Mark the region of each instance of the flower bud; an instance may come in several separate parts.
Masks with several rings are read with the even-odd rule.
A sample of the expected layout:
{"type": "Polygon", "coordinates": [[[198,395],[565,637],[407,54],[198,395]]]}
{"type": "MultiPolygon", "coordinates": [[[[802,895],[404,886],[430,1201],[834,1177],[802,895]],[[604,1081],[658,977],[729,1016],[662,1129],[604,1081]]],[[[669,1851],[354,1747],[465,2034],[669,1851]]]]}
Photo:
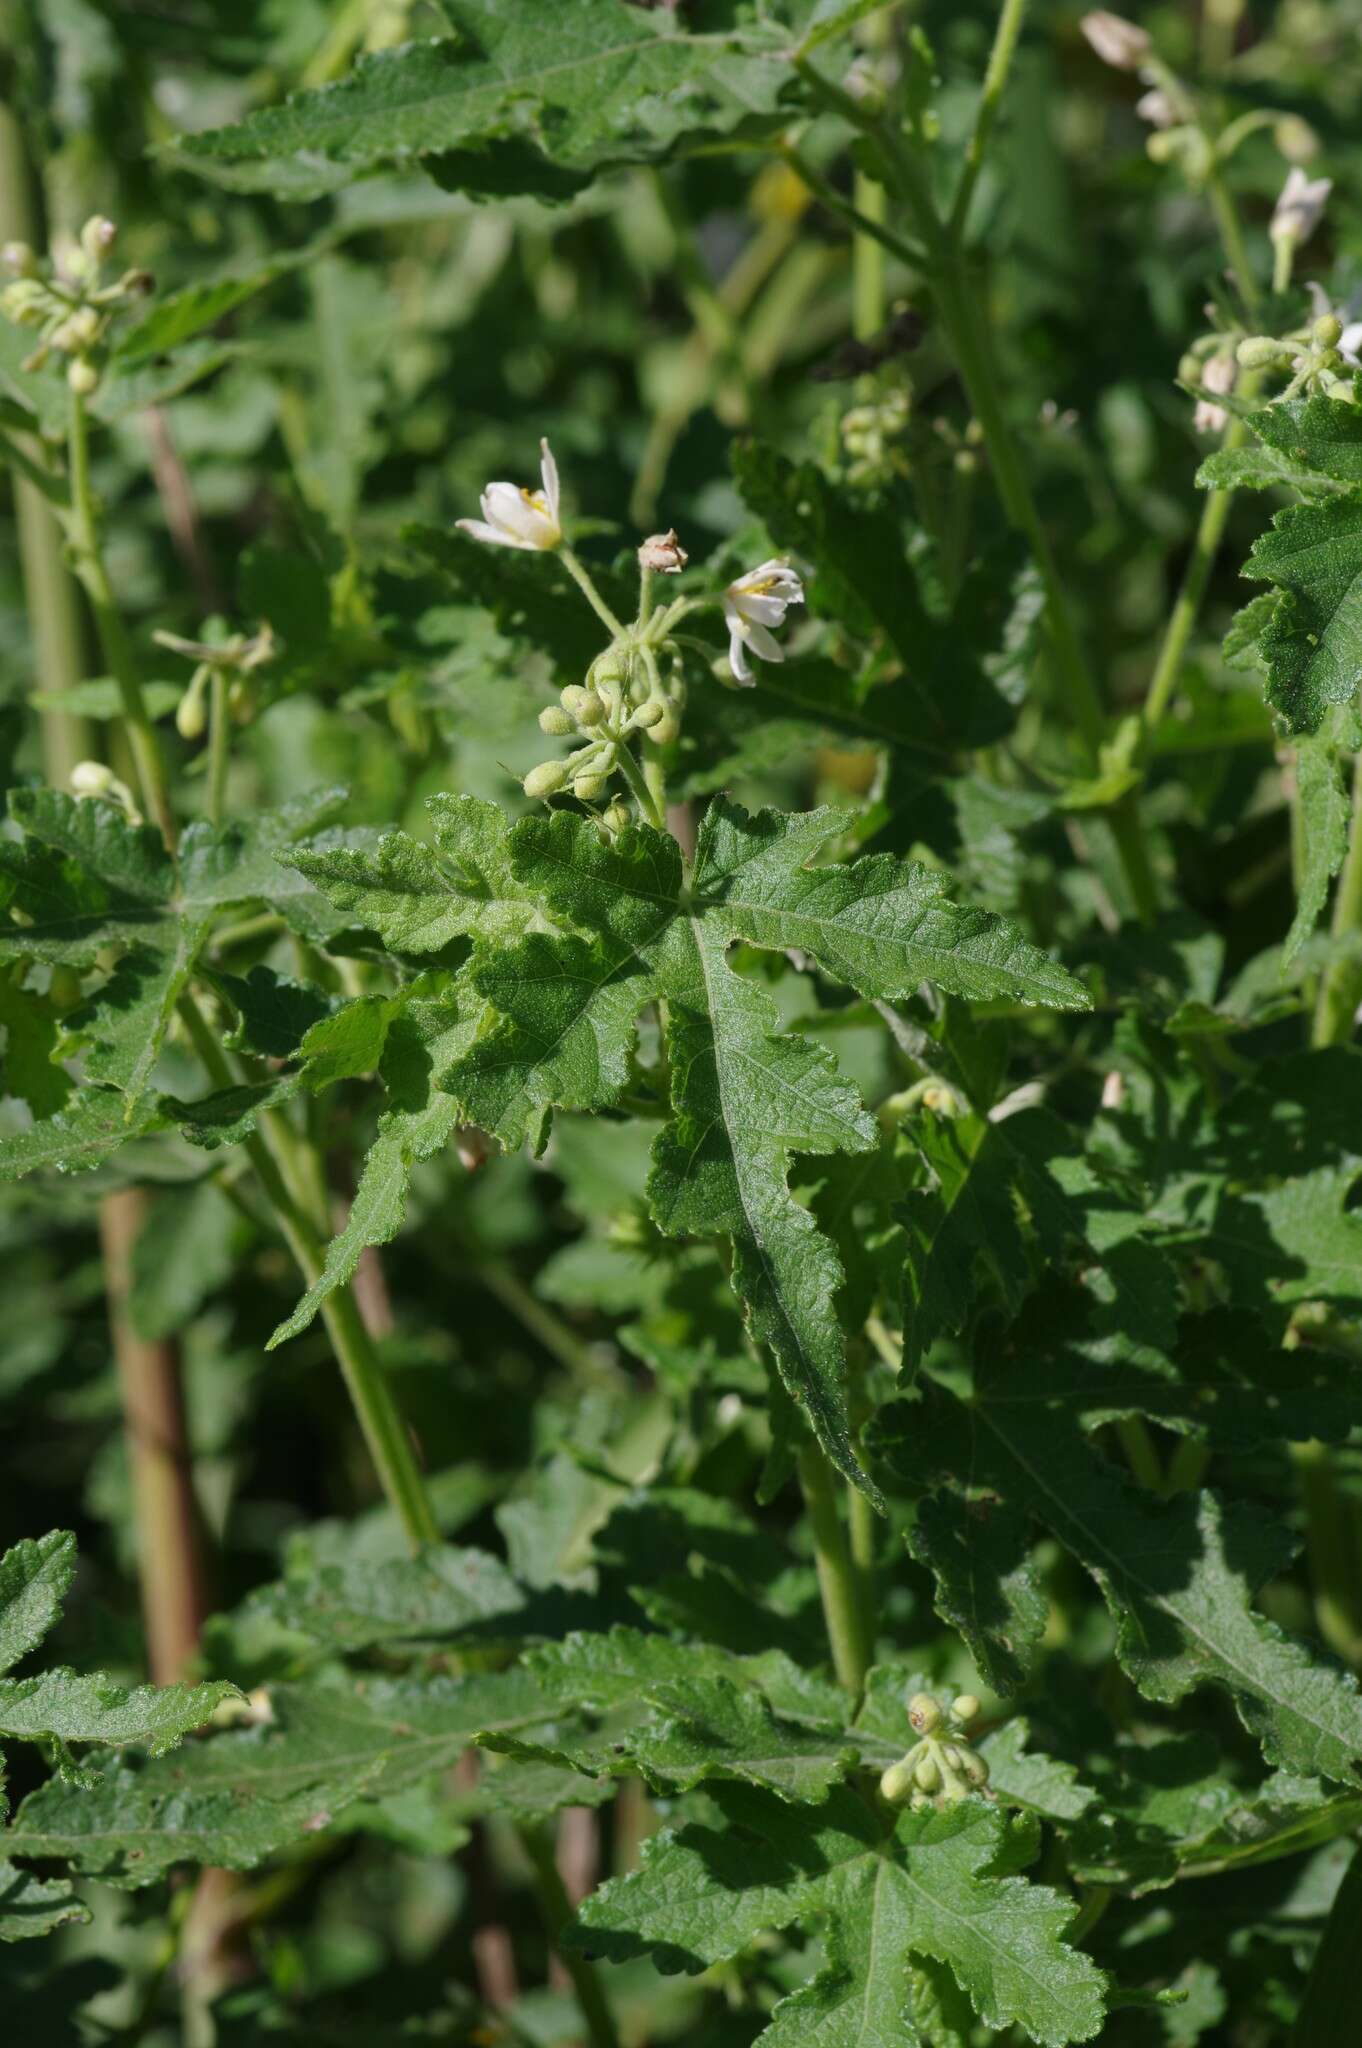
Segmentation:
{"type": "Polygon", "coordinates": [[[967,1722],[977,1717],[980,1710],[980,1703],[977,1697],[971,1694],[962,1694],[952,1702],[952,1712],[956,1719],[967,1722]]]}
{"type": "Polygon", "coordinates": [[[66,353],[79,355],[99,339],[102,324],[99,313],[92,307],[85,306],[75,309],[52,334],[53,346],[66,353]]]}
{"type": "Polygon", "coordinates": [[[1127,71],[1135,70],[1151,50],[1151,39],[1147,32],[1125,18],[1109,10],[1099,9],[1087,13],[1080,22],[1081,32],[1097,56],[1111,67],[1127,71]]]}
{"type": "Polygon", "coordinates": [[[667,706],[658,698],[649,698],[634,712],[632,721],[634,725],[646,729],[656,727],[667,714],[667,706]]]}
{"type": "Polygon", "coordinates": [[[606,716],[606,706],[604,701],[594,689],[583,693],[583,698],[575,713],[579,726],[592,727],[601,723],[606,716]]]}
{"type": "Polygon", "coordinates": [[[674,711],[668,707],[647,733],[647,737],[654,743],[660,746],[672,743],[679,737],[680,723],[674,711]]]}
{"type": "Polygon", "coordinates": [[[112,769],[105,764],[94,760],[84,760],[74,765],[70,774],[70,785],[73,793],[81,799],[108,795],[113,789],[117,779],[112,769]]]}
{"type": "Polygon", "coordinates": [[[902,1804],[914,1790],[914,1768],[905,1758],[887,1768],[881,1776],[879,1789],[884,1799],[894,1804],[902,1804]]]}
{"type": "Polygon", "coordinates": [[[541,731],[550,736],[565,736],[574,730],[574,721],[567,711],[560,706],[552,705],[544,708],[538,716],[538,723],[541,731]]]}
{"type": "Polygon", "coordinates": [[[967,1779],[974,1787],[982,1787],[988,1783],[990,1774],[987,1760],[975,1751],[969,1750],[962,1755],[962,1768],[967,1779]]]}
{"type": "Polygon", "coordinates": [[[1275,338],[1264,336],[1252,336],[1244,339],[1237,345],[1236,356],[1240,366],[1251,369],[1288,364],[1292,358],[1292,351],[1275,338]]]}
{"type": "Polygon", "coordinates": [[[567,685],[560,693],[560,701],[563,707],[575,721],[578,717],[581,705],[587,700],[589,692],[580,685],[567,685]]]}
{"type": "Polygon", "coordinates": [[[12,240],[5,243],[0,253],[0,262],[18,277],[32,279],[38,275],[38,262],[34,251],[28,244],[20,240],[12,240]]]}
{"type": "Polygon", "coordinates": [[[1312,339],[1317,347],[1328,350],[1335,349],[1340,340],[1343,330],[1342,322],[1335,313],[1330,312],[1318,318],[1314,323],[1312,329],[1312,339]]]}
{"type": "Polygon", "coordinates": [[[0,312],[15,325],[29,326],[38,325],[52,304],[45,289],[38,280],[25,277],[17,280],[0,292],[0,312]]]}
{"type": "Polygon", "coordinates": [[[1286,113],[1277,121],[1273,129],[1273,140],[1280,153],[1292,164],[1303,164],[1315,156],[1319,149],[1319,138],[1310,124],[1299,115],[1286,113]]]}
{"type": "Polygon", "coordinates": [[[72,392],[81,397],[88,397],[96,390],[99,380],[99,373],[93,364],[86,360],[78,358],[70,363],[67,370],[67,383],[72,392]]]}
{"type": "Polygon", "coordinates": [[[941,1746],[941,1754],[947,1766],[954,1770],[961,1769],[961,1751],[956,1745],[948,1743],[941,1746]]]}
{"type": "Polygon", "coordinates": [[[117,236],[117,228],[113,222],[101,215],[93,215],[85,222],[80,235],[81,248],[90,264],[96,267],[113,245],[117,236]]]}
{"type": "Polygon", "coordinates": [[[176,709],[175,722],[177,730],[184,739],[192,741],[202,736],[207,723],[206,692],[211,673],[206,665],[200,665],[193,674],[189,684],[176,709]]]}
{"type": "Polygon", "coordinates": [[[688,553],[681,545],[676,531],[672,529],[664,534],[656,534],[647,538],[638,548],[638,559],[640,567],[668,574],[679,573],[687,565],[688,553]]]}
{"type": "Polygon", "coordinates": [[[627,804],[617,797],[609,806],[603,815],[603,823],[616,835],[632,822],[631,813],[627,804]]]}
{"type": "Polygon", "coordinates": [[[908,1716],[910,1724],[917,1734],[926,1735],[933,1733],[940,1724],[942,1716],[939,1704],[933,1696],[921,1692],[908,1700],[908,1716]]]}
{"type": "Polygon", "coordinates": [[[544,799],[562,789],[568,778],[568,768],[560,761],[550,761],[541,764],[530,771],[523,779],[522,786],[527,797],[534,799],[544,799]]]}
{"type": "Polygon", "coordinates": [[[913,1776],[916,1786],[924,1792],[932,1793],[940,1789],[941,1781],[941,1772],[936,1759],[930,1755],[923,1755],[914,1766],[913,1776]]]}

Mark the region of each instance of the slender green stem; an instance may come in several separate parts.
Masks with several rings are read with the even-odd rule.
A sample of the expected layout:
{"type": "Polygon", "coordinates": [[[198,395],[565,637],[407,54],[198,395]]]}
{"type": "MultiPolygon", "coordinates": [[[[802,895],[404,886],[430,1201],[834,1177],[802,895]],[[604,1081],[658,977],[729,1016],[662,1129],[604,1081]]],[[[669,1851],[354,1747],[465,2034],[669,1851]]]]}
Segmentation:
{"type": "Polygon", "coordinates": [[[528,1824],[517,1831],[534,1871],[536,1895],[548,1937],[568,1974],[593,2048],[618,2048],[618,2033],[599,1975],[591,1961],[580,1952],[564,1944],[562,1937],[574,1915],[555,1859],[553,1834],[546,1829],[528,1824]]]}
{"type": "Polygon", "coordinates": [[[559,558],[599,618],[615,638],[623,637],[625,628],[603,600],[588,572],[572,550],[564,544],[557,549],[559,558]]]}
{"type": "MultiPolygon", "coordinates": [[[[325,1299],[321,1313],[386,1497],[396,1512],[413,1549],[439,1540],[439,1531],[408,1434],[388,1386],[371,1337],[360,1314],[350,1285],[335,1288],[325,1299]]],[[[308,1286],[313,1285],[323,1271],[324,1253],[318,1231],[289,1182],[279,1156],[281,1135],[277,1123],[269,1136],[263,1126],[245,1139],[244,1147],[278,1225],[308,1286]]],[[[218,1087],[235,1086],[235,1077],[211,1028],[191,996],[181,1000],[179,1012],[211,1082],[218,1087]]]]}
{"type": "Polygon", "coordinates": [[[157,734],[146,710],[132,648],[113,593],[100,546],[98,524],[90,475],[88,414],[82,394],[70,392],[68,444],[71,500],[68,524],[74,566],[91,606],[104,657],[117,685],[144,807],[160,828],[167,845],[173,847],[176,838],[157,734]]]}
{"type": "Polygon", "coordinates": [[[664,810],[659,807],[643,771],[627,743],[621,743],[617,750],[618,764],[645,818],[659,831],[666,831],[664,810]]]}
{"type": "Polygon", "coordinates": [[[818,1581],[834,1668],[838,1679],[846,1690],[859,1698],[870,1662],[870,1646],[857,1578],[840,1515],[832,1468],[820,1448],[811,1445],[800,1454],[799,1473],[813,1539],[818,1581]]]}
{"type": "Polygon", "coordinates": [[[1155,1491],[1162,1491],[1164,1487],[1164,1473],[1157,1449],[1144,1419],[1138,1415],[1120,1419],[1116,1425],[1116,1431],[1132,1473],[1142,1486],[1155,1491]]]}
{"type": "Polygon", "coordinates": [[[1340,954],[1331,964],[1319,989],[1312,1040],[1317,1047],[1346,1044],[1353,1036],[1359,1004],[1362,1000],[1362,751],[1355,758],[1353,809],[1348,847],[1334,902],[1331,933],[1340,946],[1340,954]]]}
{"type": "Polygon", "coordinates": [[[1312,1441],[1291,1446],[1291,1455],[1301,1481],[1306,1511],[1306,1545],[1317,1625],[1323,1638],[1336,1653],[1354,1665],[1362,1661],[1362,1623],[1355,1590],[1355,1536],[1351,1504],[1338,1486],[1333,1457],[1328,1446],[1312,1441]]]}
{"type": "MultiPolygon", "coordinates": [[[[1233,496],[1230,490],[1217,490],[1208,493],[1183,580],[1167,624],[1142,711],[1142,718],[1147,731],[1157,727],[1169,708],[1180,674],[1188,643],[1198,617],[1228,519],[1233,496]]],[[[1246,432],[1242,421],[1235,417],[1226,432],[1221,446],[1229,450],[1243,442],[1246,432]]]]}
{"type": "Polygon", "coordinates": [[[585,1383],[618,1385],[620,1374],[602,1361],[591,1345],[585,1342],[529,1290],[507,1261],[480,1257],[470,1276],[489,1291],[568,1372],[585,1383]]]}
{"type": "Polygon", "coordinates": [[[229,678],[222,668],[214,668],[211,673],[207,814],[210,822],[215,826],[221,825],[224,816],[227,779],[230,756],[230,733],[229,678]]]}
{"type": "Polygon", "coordinates": [[[858,232],[873,239],[915,271],[922,269],[927,259],[927,251],[919,244],[915,244],[870,215],[846,198],[811,166],[795,147],[787,145],[780,148],[782,157],[809,188],[821,204],[844,219],[858,232]]]}
{"type": "Polygon", "coordinates": [[[1217,223],[1225,255],[1249,321],[1256,326],[1259,321],[1261,302],[1237,208],[1219,163],[1214,161],[1206,182],[1207,193],[1217,223]]]}
{"type": "Polygon", "coordinates": [[[950,217],[951,234],[957,240],[963,237],[969,209],[986,154],[988,144],[1010,71],[1025,14],[1027,0],[1003,0],[973,128],[965,153],[964,166],[950,217]]]}

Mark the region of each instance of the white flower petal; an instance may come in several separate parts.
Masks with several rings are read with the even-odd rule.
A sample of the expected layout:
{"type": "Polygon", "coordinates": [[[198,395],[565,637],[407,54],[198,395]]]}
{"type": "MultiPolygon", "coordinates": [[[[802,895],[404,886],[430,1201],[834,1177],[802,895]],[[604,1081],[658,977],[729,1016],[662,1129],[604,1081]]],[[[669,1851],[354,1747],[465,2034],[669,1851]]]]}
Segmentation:
{"type": "Polygon", "coordinates": [[[541,474],[544,497],[552,523],[556,528],[560,527],[559,475],[556,462],[547,439],[543,438],[540,443],[541,455],[541,474]]]}
{"type": "Polygon", "coordinates": [[[464,518],[456,522],[457,527],[486,544],[509,547],[524,550],[533,550],[533,543],[516,538],[501,527],[485,521],[464,518]]]}
{"type": "Polygon", "coordinates": [[[734,679],[740,686],[751,687],[755,685],[755,676],[746,658],[741,622],[730,616],[729,665],[734,679]]]}
{"type": "Polygon", "coordinates": [[[756,654],[765,660],[778,663],[784,661],[784,653],[782,648],[763,624],[748,621],[744,637],[748,644],[756,654]]]}

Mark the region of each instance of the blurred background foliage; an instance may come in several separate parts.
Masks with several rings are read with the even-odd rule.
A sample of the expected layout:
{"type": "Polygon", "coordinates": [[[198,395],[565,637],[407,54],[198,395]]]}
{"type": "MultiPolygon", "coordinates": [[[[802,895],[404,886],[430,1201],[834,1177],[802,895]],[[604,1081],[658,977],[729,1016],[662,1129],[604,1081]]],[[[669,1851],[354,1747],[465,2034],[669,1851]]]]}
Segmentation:
{"type": "MultiPolygon", "coordinates": [[[[539,437],[551,438],[592,557],[605,561],[650,528],[676,526],[694,557],[740,555],[754,529],[731,476],[734,438],[750,427],[873,495],[905,480],[986,542],[998,518],[977,479],[965,400],[931,331],[869,371],[854,351],[857,281],[845,226],[765,150],[610,176],[565,204],[475,202],[417,178],[376,177],[312,201],[214,188],[176,159],[171,140],[342,73],[357,49],[441,30],[434,0],[10,0],[0,31],[6,234],[74,226],[96,209],[120,224],[120,251],[169,290],[238,278],[241,300],[172,365],[151,353],[96,453],[118,591],[143,645],[157,627],[195,636],[206,616],[273,623],[284,648],[233,758],[232,805],[253,808],[323,782],[350,788],[347,821],[423,826],[422,797],[455,787],[519,806],[551,670],[475,602],[454,602],[406,531],[468,514],[488,476],[531,474],[539,437]],[[846,429],[855,406],[877,408],[879,440],[846,429]]],[[[658,1403],[684,1387],[695,1301],[728,1300],[713,1251],[662,1245],[642,1212],[647,1130],[568,1117],[542,1163],[511,1157],[469,1174],[453,1152],[420,1168],[406,1230],[384,1257],[389,1361],[422,1444],[445,1533],[497,1545],[532,1583],[595,1581],[591,1540],[630,1485],[655,1473],[667,1433],[658,1403]],[[640,1359],[664,1395],[641,1392],[640,1359]]],[[[1095,60],[1067,3],[1035,7],[982,198],[1012,417],[1028,424],[1041,504],[1110,705],[1138,705],[1200,507],[1191,476],[1206,448],[1174,379],[1221,260],[1208,206],[1148,158],[1129,80],[1095,60]]],[[[187,1147],[121,1152],[100,1185],[154,1171],[159,1190],[135,1266],[133,1315],[145,1335],[179,1340],[217,1607],[232,1609],[298,1542],[378,1556],[397,1552],[320,1331],[267,1356],[262,1345],[296,1291],[283,1254],[187,1147]]],[[[0,1536],[75,1527],[83,1568],[56,1650],[131,1675],[143,1667],[126,1470],[89,1181],[0,1195],[6,1333],[0,1344],[0,1536]]],[[[459,2033],[457,1983],[473,1980],[485,1884],[506,1889],[512,1968],[541,1983],[545,1950],[504,1845],[499,1873],[344,1839],[284,1873],[285,1892],[254,1941],[261,1974],[226,2002],[221,2042],[266,2039],[282,2011],[320,2006],[308,2040],[326,2041],[335,2000],[375,2044],[439,2002],[459,2033]]],[[[1244,596],[1235,573],[1263,513],[1242,496],[1186,680],[1183,742],[1150,797],[1194,906],[1226,931],[1231,971],[1290,922],[1291,886],[1281,783],[1256,682],[1223,667],[1218,633],[1244,596]]],[[[1311,254],[1330,301],[1362,313],[1362,0],[1263,0],[1244,6],[1130,5],[1175,67],[1212,75],[1229,108],[1264,103],[1307,123],[1336,197],[1311,254]]],[[[1343,1844],[1219,1883],[1178,1897],[1176,1954],[1202,1945],[1218,1966],[1167,2019],[1113,2020],[1110,2040],[1214,2041],[1229,1998],[1240,2044],[1279,2042],[1344,1854],[1343,1844]]],[[[6,2000],[27,2043],[88,1991],[77,2039],[110,2040],[135,2021],[128,1986],[158,1970],[159,1905],[99,1891],[95,1923],[63,1934],[59,1992],[46,1985],[53,1950],[7,1962],[6,2000]]],[[[20,775],[42,771],[16,524],[0,492],[0,732],[20,775]]],[[[732,1391],[669,1442],[670,1478],[749,1497],[765,1446],[737,1364],[732,1391]]],[[[908,10],[937,51],[942,128],[963,133],[994,26],[991,0],[920,0],[908,10]]],[[[738,794],[801,804],[871,783],[872,757],[808,747],[737,761],[738,794]]],[[[744,2043],[759,2019],[715,2007],[695,2035],[693,1990],[640,1968],[656,2037],[744,2043]]],[[[976,897],[1012,908],[1034,862],[1064,861],[1061,827],[1044,814],[993,863],[972,846],[976,897]]],[[[1260,234],[1282,182],[1281,136],[1267,127],[1236,154],[1230,174],[1251,230],[1260,234]]],[[[872,1100],[890,1086],[879,1034],[817,1019],[872,1100]]],[[[206,1643],[207,1666],[270,1673],[274,1649],[223,1626],[206,1643]]],[[[1081,1725],[1086,1642],[1062,1645],[1048,1681],[1070,1726],[1081,1725]]],[[[897,1579],[898,1626],[917,1640],[932,1623],[927,1576],[905,1560],[897,1579]]],[[[1158,1900],[1126,1910],[1119,1939],[1154,1959],[1173,1919],[1158,1900]]],[[[526,2040],[567,2038],[568,2002],[553,1990],[520,2001],[526,2040]]],[[[813,1624],[811,1576],[797,1569],[775,1605],[792,1641],[813,1624]]],[[[63,710],[89,739],[103,700],[94,688],[63,710]]],[[[787,1016],[799,1010],[800,981],[765,964],[787,1016]]],[[[371,1119],[373,1091],[351,1089],[335,1115],[371,1119]]],[[[888,303],[911,306],[891,259],[888,303]]]]}

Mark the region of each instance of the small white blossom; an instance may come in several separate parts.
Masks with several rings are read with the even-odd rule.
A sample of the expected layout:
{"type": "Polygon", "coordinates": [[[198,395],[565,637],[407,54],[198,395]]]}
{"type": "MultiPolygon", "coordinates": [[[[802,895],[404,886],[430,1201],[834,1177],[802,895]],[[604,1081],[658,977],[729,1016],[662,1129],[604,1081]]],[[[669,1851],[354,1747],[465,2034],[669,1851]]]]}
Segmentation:
{"type": "Polygon", "coordinates": [[[735,681],[744,686],[753,686],[756,679],[745,656],[748,648],[767,661],[780,662],[785,658],[770,629],[782,625],[789,605],[804,603],[804,592],[799,576],[788,564],[772,558],[736,580],[724,593],[723,608],[730,638],[729,663],[735,681]]]}
{"type": "Polygon", "coordinates": [[[1299,165],[1293,165],[1275,207],[1268,232],[1274,242],[1286,241],[1296,245],[1308,239],[1320,221],[1332,188],[1332,180],[1325,178],[1310,180],[1299,165]]]}
{"type": "Polygon", "coordinates": [[[1177,112],[1167,92],[1155,86],[1147,91],[1136,101],[1135,111],[1138,116],[1158,130],[1168,130],[1177,123],[1177,112]]]}
{"type": "Polygon", "coordinates": [[[1213,396],[1199,399],[1194,412],[1194,430],[1199,433],[1219,433],[1228,425],[1228,414],[1225,408],[1214,403],[1214,396],[1228,393],[1234,389],[1238,365],[1232,355],[1221,353],[1210,356],[1202,368],[1200,382],[1203,391],[1213,396]]]}
{"type": "Polygon", "coordinates": [[[1136,70],[1151,48],[1151,40],[1147,32],[1123,17],[1108,10],[1092,10],[1081,19],[1080,28],[1089,45],[1103,62],[1115,68],[1128,71],[1136,70]]]}
{"type": "Polygon", "coordinates": [[[559,509],[559,482],[557,466],[546,438],[540,442],[542,490],[532,491],[501,480],[490,483],[481,495],[482,520],[460,519],[457,526],[485,543],[531,551],[547,551],[557,548],[563,540],[559,509]]]}

